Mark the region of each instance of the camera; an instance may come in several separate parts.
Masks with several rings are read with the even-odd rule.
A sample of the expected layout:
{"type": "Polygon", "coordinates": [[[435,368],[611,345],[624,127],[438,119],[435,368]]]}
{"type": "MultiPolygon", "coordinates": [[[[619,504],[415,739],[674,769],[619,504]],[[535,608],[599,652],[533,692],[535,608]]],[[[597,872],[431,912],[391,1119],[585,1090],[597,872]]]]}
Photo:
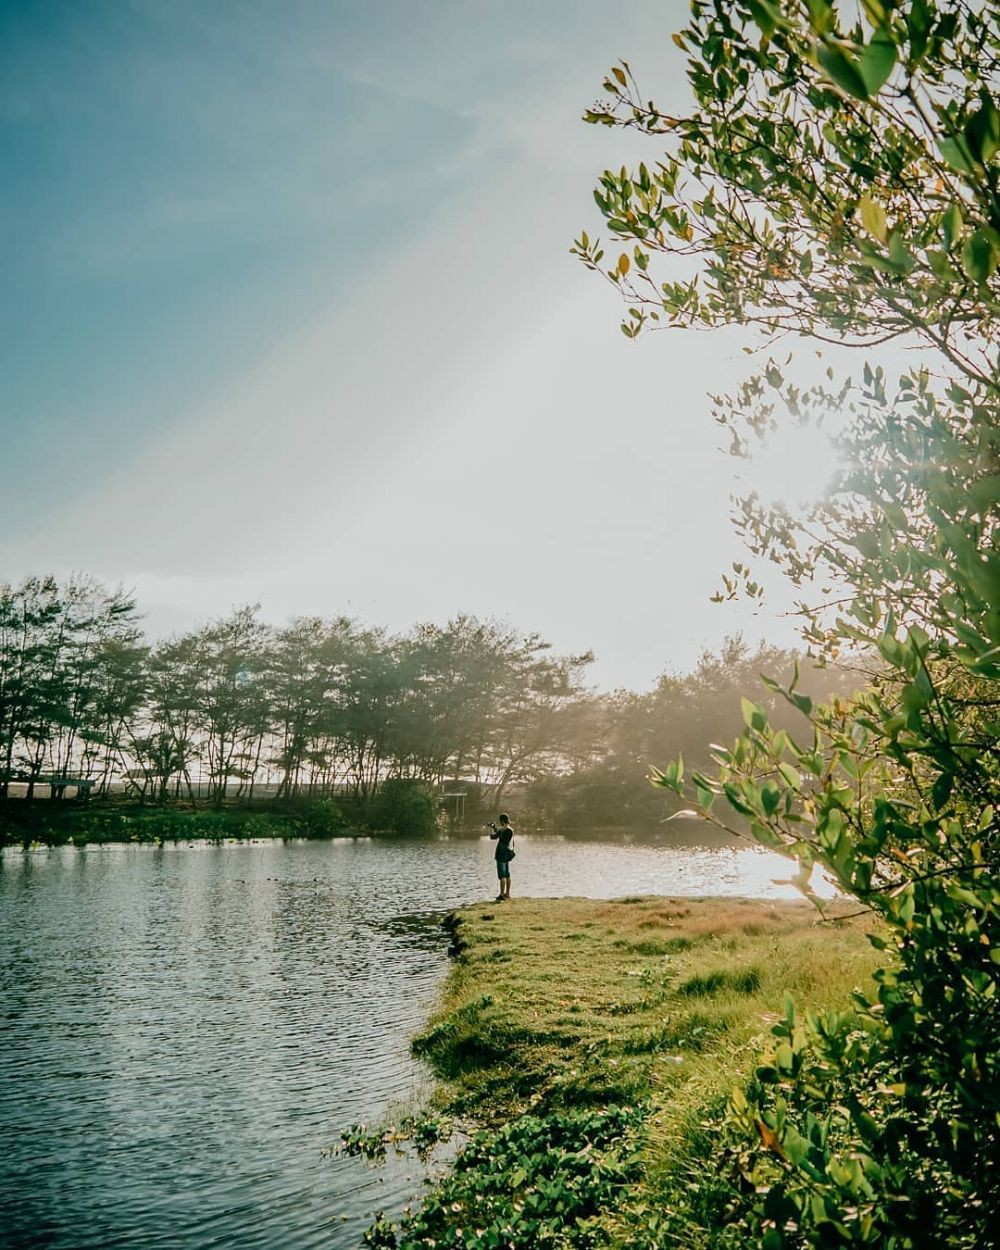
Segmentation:
{"type": "Polygon", "coordinates": [[[485,827],[491,828],[491,829],[495,830],[496,828],[495,822],[491,821],[485,823],[485,827]]]}

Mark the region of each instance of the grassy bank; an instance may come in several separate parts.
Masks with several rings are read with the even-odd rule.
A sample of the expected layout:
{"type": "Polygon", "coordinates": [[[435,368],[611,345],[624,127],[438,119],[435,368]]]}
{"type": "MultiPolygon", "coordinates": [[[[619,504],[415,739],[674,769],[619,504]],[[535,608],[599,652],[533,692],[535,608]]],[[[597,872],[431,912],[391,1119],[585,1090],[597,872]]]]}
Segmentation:
{"type": "Polygon", "coordinates": [[[647,898],[608,903],[579,900],[525,901],[469,908],[451,919],[457,957],[440,1010],[414,1045],[443,1079],[443,1110],[471,1119],[480,1129],[449,1175],[395,1231],[382,1223],[369,1234],[370,1244],[412,1247],[463,1245],[482,1247],[660,1246],[711,1247],[741,1244],[723,1230],[739,1195],[740,1177],[725,1161],[725,1104],[731,1088],[746,1084],[790,993],[798,1003],[819,1010],[844,1004],[853,986],[866,983],[876,961],[859,920],[820,925],[809,904],[710,899],[671,900],[647,898]]]}

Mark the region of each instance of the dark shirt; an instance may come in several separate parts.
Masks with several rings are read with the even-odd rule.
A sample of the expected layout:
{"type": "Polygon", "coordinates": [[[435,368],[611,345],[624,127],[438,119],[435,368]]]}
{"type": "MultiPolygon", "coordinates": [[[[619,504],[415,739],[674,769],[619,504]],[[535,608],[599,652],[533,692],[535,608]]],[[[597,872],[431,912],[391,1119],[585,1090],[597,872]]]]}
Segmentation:
{"type": "Polygon", "coordinates": [[[509,826],[501,826],[491,834],[491,839],[498,839],[498,845],[495,854],[495,858],[499,859],[501,856],[501,852],[506,851],[509,847],[514,834],[513,828],[509,826]]]}

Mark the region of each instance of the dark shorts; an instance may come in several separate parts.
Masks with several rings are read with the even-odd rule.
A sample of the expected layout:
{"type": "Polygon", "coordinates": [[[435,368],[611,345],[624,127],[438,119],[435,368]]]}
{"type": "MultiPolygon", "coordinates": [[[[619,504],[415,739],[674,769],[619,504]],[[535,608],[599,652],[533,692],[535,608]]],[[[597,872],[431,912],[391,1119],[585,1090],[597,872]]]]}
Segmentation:
{"type": "Polygon", "coordinates": [[[498,879],[510,879],[510,866],[508,861],[501,861],[497,860],[497,871],[498,879]]]}

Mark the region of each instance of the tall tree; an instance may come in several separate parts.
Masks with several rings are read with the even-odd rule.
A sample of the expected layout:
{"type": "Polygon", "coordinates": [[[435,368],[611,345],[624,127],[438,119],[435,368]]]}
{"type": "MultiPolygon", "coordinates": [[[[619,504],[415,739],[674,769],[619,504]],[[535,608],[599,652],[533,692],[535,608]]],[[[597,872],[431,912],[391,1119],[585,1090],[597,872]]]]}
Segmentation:
{"type": "MultiPolygon", "coordinates": [[[[919,363],[893,382],[867,362],[860,380],[800,388],[773,362],[717,410],[739,452],[788,412],[795,421],[844,408],[853,418],[841,444],[848,467],[837,493],[801,519],[744,499],[736,517],[753,553],[774,559],[803,591],[804,636],[818,649],[869,648],[885,667],[856,700],[816,704],[792,684],[773,683],[803,719],[794,734],[777,728],[757,700],[744,703],[745,729],[711,773],[693,776],[693,796],[711,820],[725,803],[750,821],[757,839],[799,858],[804,888],[814,862],[885,921],[893,958],[880,974],[876,994],[821,1022],[789,1011],[750,1100],[737,1099],[736,1114],[754,1136],[739,1160],[754,1194],[735,1199],[742,1216],[737,1245],[989,1246],[997,1243],[1000,1184],[981,1160],[1000,1156],[1000,1066],[997,941],[1000,931],[1000,770],[996,682],[1000,675],[1000,387],[997,380],[1000,290],[1000,117],[995,98],[1000,67],[1000,7],[987,3],[865,0],[857,14],[823,0],[742,0],[718,5],[696,0],[681,44],[697,105],[687,117],[670,116],[648,100],[624,62],[608,75],[609,107],[591,110],[589,121],[633,128],[669,146],[648,164],[603,174],[597,200],[621,252],[606,269],[603,246],[582,235],[574,250],[622,291],[630,306],[623,330],[632,338],[648,324],[715,326],[732,322],[865,347],[896,338],[920,349],[919,363]]],[[[675,761],[659,778],[681,791],[683,772],[675,761]]]]}
{"type": "Polygon", "coordinates": [[[242,782],[252,779],[259,760],[259,747],[270,723],[269,692],[264,678],[266,649],[270,640],[270,631],[258,619],[256,607],[247,606],[209,625],[195,635],[193,642],[199,673],[196,727],[200,732],[200,751],[208,771],[211,798],[218,801],[227,797],[231,780],[235,778],[242,782]]]}
{"type": "Polygon", "coordinates": [[[149,694],[144,721],[136,725],[131,736],[132,752],[138,762],[139,783],[144,794],[148,785],[161,801],[167,797],[173,783],[175,795],[184,783],[189,797],[194,794],[192,774],[197,760],[198,699],[201,676],[200,651],[196,634],[164,641],[152,651],[149,661],[149,694]]]}
{"type": "Polygon", "coordinates": [[[337,732],[354,795],[366,805],[375,794],[392,759],[394,738],[405,697],[405,686],[401,664],[401,642],[381,629],[368,629],[354,634],[346,653],[339,688],[340,705],[337,714],[337,732]]]}
{"type": "Polygon", "coordinates": [[[270,762],[280,769],[278,797],[291,797],[299,791],[305,773],[322,773],[328,785],[333,783],[338,743],[344,729],[339,719],[342,706],[340,687],[352,645],[353,627],[348,618],[340,617],[330,622],[315,618],[300,618],[277,634],[271,651],[269,669],[272,683],[276,750],[270,762]]]}
{"type": "Polygon", "coordinates": [[[113,666],[123,653],[136,647],[139,634],[134,600],[121,591],[109,591],[90,578],[72,578],[62,587],[52,578],[29,578],[18,587],[0,586],[0,741],[3,753],[0,769],[0,794],[6,795],[12,774],[27,777],[29,798],[33,793],[37,778],[46,770],[59,777],[69,777],[76,767],[87,768],[100,743],[95,724],[106,710],[113,666]]]}
{"type": "Polygon", "coordinates": [[[54,579],[29,578],[16,588],[6,584],[0,587],[0,727],[2,754],[0,769],[0,792],[6,798],[12,776],[36,757],[26,757],[26,743],[40,719],[39,701],[45,676],[51,666],[47,654],[49,637],[61,612],[58,587],[54,579]]]}

